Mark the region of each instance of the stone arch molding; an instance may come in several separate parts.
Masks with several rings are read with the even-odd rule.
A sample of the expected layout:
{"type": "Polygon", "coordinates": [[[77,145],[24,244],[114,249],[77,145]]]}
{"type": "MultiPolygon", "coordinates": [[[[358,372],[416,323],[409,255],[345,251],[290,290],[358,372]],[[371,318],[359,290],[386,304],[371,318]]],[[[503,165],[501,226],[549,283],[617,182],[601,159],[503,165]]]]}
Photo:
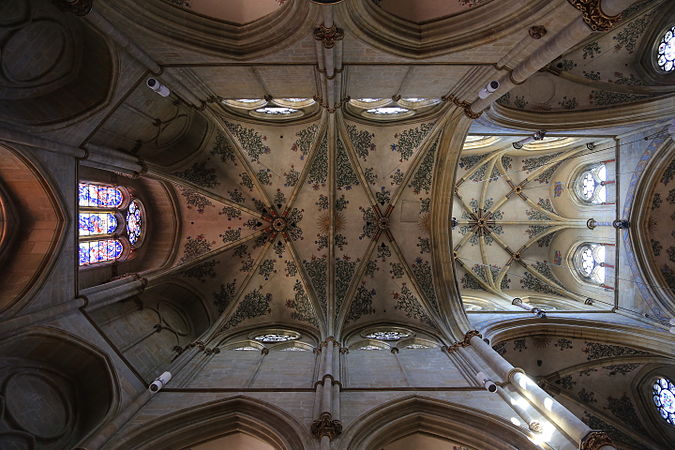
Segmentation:
{"type": "MultiPolygon", "coordinates": [[[[133,20],[146,30],[157,30],[162,40],[171,39],[176,43],[219,56],[242,60],[254,58],[279,50],[278,46],[270,45],[270,42],[291,44],[305,35],[302,31],[308,29],[318,16],[318,8],[310,8],[310,2],[305,0],[292,0],[274,12],[250,23],[241,25],[234,23],[199,15],[181,8],[168,7],[167,2],[162,0],[147,0],[140,2],[129,0],[121,0],[114,3],[114,11],[108,11],[114,15],[120,14],[133,20]]],[[[110,7],[101,2],[100,7],[106,10],[110,7]]]]}
{"type": "Polygon", "coordinates": [[[470,408],[426,397],[413,395],[384,404],[356,419],[341,437],[340,449],[353,449],[374,450],[415,433],[423,433],[472,448],[508,449],[512,450],[535,448],[529,438],[509,422],[495,416],[470,408]]]}
{"type": "Polygon", "coordinates": [[[34,328],[3,340],[0,346],[0,398],[2,406],[0,416],[0,448],[75,448],[77,443],[93,433],[114,411],[119,399],[119,395],[112,365],[106,356],[76,337],[52,328],[34,328]]]}
{"type": "MultiPolygon", "coordinates": [[[[669,164],[675,161],[675,141],[667,139],[665,143],[658,149],[644,169],[637,185],[630,213],[631,223],[629,231],[630,242],[638,264],[638,269],[646,281],[645,286],[652,294],[659,305],[671,315],[675,315],[675,302],[671,288],[657,265],[652,248],[651,238],[654,237],[650,229],[650,218],[652,221],[655,215],[651,211],[654,206],[653,199],[654,193],[659,183],[668,184],[670,188],[673,184],[660,181],[664,178],[664,173],[669,164]]],[[[661,215],[667,210],[667,205],[660,208],[661,215]]]]}
{"type": "Polygon", "coordinates": [[[315,449],[314,443],[307,441],[306,432],[300,424],[290,417],[288,413],[270,404],[244,396],[237,396],[188,408],[164,416],[148,424],[139,427],[126,434],[117,444],[118,448],[149,449],[161,448],[166,449],[180,449],[237,432],[248,434],[265,442],[278,449],[287,450],[315,449]]]}
{"type": "Polygon", "coordinates": [[[47,126],[75,120],[105,104],[109,98],[114,78],[115,61],[104,36],[79,18],[62,12],[50,0],[5,0],[0,6],[0,119],[12,124],[23,126],[47,126]]]}
{"type": "Polygon", "coordinates": [[[493,41],[509,34],[515,27],[522,29],[522,17],[539,17],[541,12],[550,8],[550,2],[543,0],[524,2],[513,0],[502,0],[492,5],[488,4],[482,7],[469,9],[459,14],[423,23],[418,23],[398,17],[383,10],[370,1],[343,2],[338,9],[338,22],[348,24],[351,31],[364,41],[376,47],[398,55],[416,59],[420,59],[463,50],[483,44],[487,41],[493,41]]]}

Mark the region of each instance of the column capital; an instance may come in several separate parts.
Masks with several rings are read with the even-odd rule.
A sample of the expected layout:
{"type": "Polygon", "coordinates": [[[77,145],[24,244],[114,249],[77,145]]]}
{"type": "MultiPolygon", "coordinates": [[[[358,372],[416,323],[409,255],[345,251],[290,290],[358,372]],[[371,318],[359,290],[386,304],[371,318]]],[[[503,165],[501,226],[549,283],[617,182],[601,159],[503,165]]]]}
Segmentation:
{"type": "Polygon", "coordinates": [[[581,440],[580,445],[580,450],[598,450],[605,446],[609,446],[613,448],[614,445],[612,441],[609,437],[604,431],[592,430],[581,440]]]}
{"type": "Polygon", "coordinates": [[[602,10],[601,5],[601,0],[568,0],[571,5],[582,12],[583,21],[587,24],[592,31],[609,31],[620,19],[622,15],[610,16],[606,15],[602,10]]]}
{"type": "Polygon", "coordinates": [[[328,412],[325,412],[320,415],[319,419],[313,421],[311,427],[311,432],[319,439],[326,435],[331,441],[336,437],[342,433],[342,426],[341,421],[332,419],[332,414],[328,412]]]}
{"type": "Polygon", "coordinates": [[[324,25],[320,25],[319,27],[314,30],[314,38],[318,41],[322,41],[324,48],[329,49],[334,47],[336,42],[344,38],[344,31],[334,25],[330,27],[325,27],[324,25]]]}

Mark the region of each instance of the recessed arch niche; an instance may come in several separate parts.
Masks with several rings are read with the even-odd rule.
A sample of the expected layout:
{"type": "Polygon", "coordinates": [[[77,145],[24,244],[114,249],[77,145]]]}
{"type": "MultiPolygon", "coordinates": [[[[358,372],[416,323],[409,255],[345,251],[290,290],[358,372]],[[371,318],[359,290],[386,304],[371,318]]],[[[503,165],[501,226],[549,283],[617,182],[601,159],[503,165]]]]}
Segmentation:
{"type": "Polygon", "coordinates": [[[4,339],[0,345],[0,382],[3,407],[0,411],[0,448],[24,448],[47,449],[75,448],[76,444],[92,433],[103,421],[111,411],[117,399],[117,395],[112,368],[105,356],[74,337],[58,331],[49,329],[36,329],[4,339]]]}
{"type": "Polygon", "coordinates": [[[21,153],[9,147],[0,145],[0,183],[3,187],[0,191],[4,231],[0,251],[2,255],[2,271],[0,271],[0,285],[4,286],[0,300],[0,311],[4,312],[13,305],[20,304],[20,299],[29,297],[29,293],[38,290],[56,256],[56,251],[64,239],[66,219],[64,209],[49,180],[43,175],[42,170],[33,164],[21,153]]]}
{"type": "Polygon", "coordinates": [[[114,59],[104,37],[85,21],[71,14],[63,13],[49,0],[7,0],[0,7],[0,42],[4,42],[0,54],[0,120],[19,125],[48,125],[72,120],[102,105],[108,98],[113,83],[114,59]]]}
{"type": "Polygon", "coordinates": [[[470,448],[511,449],[517,448],[526,449],[535,447],[526,435],[509,422],[486,413],[443,401],[420,396],[409,396],[380,406],[355,419],[342,435],[343,448],[357,448],[365,450],[377,449],[398,450],[395,443],[409,439],[414,439],[415,435],[420,434],[445,442],[466,446],[470,448]]]}
{"type": "Polygon", "coordinates": [[[131,431],[117,444],[120,448],[128,448],[132,446],[138,450],[159,448],[168,449],[181,449],[235,433],[243,433],[262,441],[273,448],[283,450],[293,450],[307,448],[314,448],[314,443],[307,440],[305,429],[286,412],[265,402],[244,396],[236,396],[223,400],[215,401],[184,409],[142,425],[131,431]]]}

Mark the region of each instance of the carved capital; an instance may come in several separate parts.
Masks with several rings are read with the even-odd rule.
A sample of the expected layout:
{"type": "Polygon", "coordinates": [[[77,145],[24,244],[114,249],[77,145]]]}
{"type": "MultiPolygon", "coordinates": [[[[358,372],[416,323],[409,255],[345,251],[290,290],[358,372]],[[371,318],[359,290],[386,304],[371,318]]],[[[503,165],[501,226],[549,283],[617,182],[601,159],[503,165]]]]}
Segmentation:
{"type": "Polygon", "coordinates": [[[336,437],[342,433],[342,423],[338,420],[332,420],[332,416],[331,413],[325,412],[320,415],[319,419],[312,422],[311,431],[319,440],[324,436],[328,436],[331,441],[336,437]]]}
{"type": "Polygon", "coordinates": [[[609,31],[620,19],[622,15],[609,16],[604,13],[601,8],[601,0],[568,0],[570,4],[582,12],[582,16],[585,23],[590,27],[592,31],[609,31]]]}
{"type": "Polygon", "coordinates": [[[322,25],[314,30],[314,35],[315,39],[323,42],[323,46],[328,49],[335,47],[335,42],[343,39],[344,35],[344,31],[334,25],[330,27],[326,27],[322,25]]]}
{"type": "Polygon", "coordinates": [[[531,37],[536,40],[540,39],[545,35],[547,34],[547,30],[544,26],[540,26],[537,25],[530,27],[528,31],[530,36],[531,37]]]}
{"type": "Polygon", "coordinates": [[[92,10],[93,0],[52,0],[52,3],[56,6],[61,10],[65,12],[71,13],[78,16],[85,16],[92,10]]]}
{"type": "Polygon", "coordinates": [[[480,332],[476,330],[469,330],[465,335],[463,342],[464,346],[466,346],[470,345],[470,340],[474,337],[478,336],[476,337],[482,338],[482,336],[480,332]]]}
{"type": "Polygon", "coordinates": [[[582,440],[580,444],[580,450],[599,450],[603,446],[612,446],[614,445],[612,441],[609,437],[604,431],[599,431],[595,430],[589,432],[582,440]]]}

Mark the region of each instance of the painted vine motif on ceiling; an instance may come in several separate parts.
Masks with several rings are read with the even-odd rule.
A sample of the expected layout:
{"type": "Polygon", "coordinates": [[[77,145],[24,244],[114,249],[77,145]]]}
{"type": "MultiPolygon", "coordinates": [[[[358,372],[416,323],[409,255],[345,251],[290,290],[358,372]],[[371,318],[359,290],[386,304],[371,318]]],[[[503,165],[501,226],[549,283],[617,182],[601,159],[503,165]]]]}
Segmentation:
{"type": "Polygon", "coordinates": [[[651,195],[649,215],[647,221],[647,229],[649,241],[651,245],[651,266],[656,269],[671,292],[675,296],[675,156],[663,169],[658,179],[651,195]]]}
{"type": "MultiPolygon", "coordinates": [[[[639,408],[640,401],[635,386],[644,368],[661,360],[660,364],[669,364],[673,362],[644,351],[621,345],[576,338],[550,335],[535,335],[497,343],[494,348],[511,363],[524,369],[528,375],[535,378],[543,388],[592,428],[605,430],[619,447],[624,444],[628,448],[642,449],[663,448],[668,447],[657,434],[645,432],[648,422],[639,408]]],[[[652,398],[647,398],[649,405],[652,398]]]]}
{"type": "Polygon", "coordinates": [[[663,7],[664,0],[646,0],[633,5],[624,14],[625,19],[614,29],[601,35],[594,35],[588,40],[559,57],[549,65],[547,73],[539,73],[498,100],[499,105],[514,109],[533,111],[566,111],[600,109],[610,106],[630,103],[672,94],[661,87],[652,85],[637,69],[642,55],[639,50],[649,35],[648,31],[654,22],[660,21],[659,9],[663,7]]]}
{"type": "Polygon", "coordinates": [[[564,286],[552,269],[563,265],[559,248],[555,254],[552,244],[557,233],[567,229],[586,229],[586,219],[565,217],[556,211],[552,199],[556,194],[559,181],[555,179],[557,170],[565,160],[584,154],[585,148],[577,148],[563,152],[553,150],[536,152],[530,155],[515,151],[508,143],[505,148],[482,153],[467,150],[460,156],[451,215],[458,221],[451,234],[457,277],[463,295],[475,297],[500,298],[509,303],[514,297],[535,296],[579,300],[586,298],[564,286]]]}
{"type": "Polygon", "coordinates": [[[337,120],[335,141],[328,141],[326,117],[315,123],[285,126],[253,125],[224,119],[222,129],[213,132],[200,155],[174,171],[183,214],[189,222],[180,256],[181,278],[201,292],[215,313],[223,316],[224,329],[274,323],[322,329],[330,322],[339,327],[379,321],[414,323],[423,328],[435,328],[440,306],[435,291],[431,263],[430,211],[433,168],[438,150],[438,129],[433,121],[403,126],[373,127],[337,120]]]}

